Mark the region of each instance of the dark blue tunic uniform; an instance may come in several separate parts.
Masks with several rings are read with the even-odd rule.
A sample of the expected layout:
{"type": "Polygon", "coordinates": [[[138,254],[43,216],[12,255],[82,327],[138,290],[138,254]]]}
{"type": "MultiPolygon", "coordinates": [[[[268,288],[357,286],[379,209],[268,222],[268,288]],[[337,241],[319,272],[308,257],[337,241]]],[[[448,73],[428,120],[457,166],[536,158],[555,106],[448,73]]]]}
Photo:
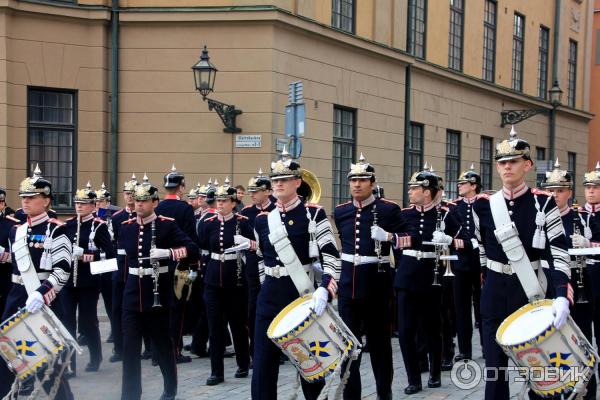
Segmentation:
{"type": "Polygon", "coordinates": [[[177,378],[174,348],[167,327],[169,323],[169,312],[173,297],[172,278],[173,273],[168,269],[169,260],[160,260],[159,289],[160,308],[153,308],[154,296],[154,281],[152,275],[152,267],[149,260],[138,261],[138,257],[149,257],[153,235],[152,228],[153,222],[155,226],[154,236],[156,248],[171,250],[171,259],[177,261],[187,257],[190,263],[197,262],[198,248],[178,227],[173,219],[153,214],[143,221],[136,219],[131,219],[121,224],[118,239],[118,248],[126,252],[125,269],[128,273],[123,297],[123,384],[122,399],[140,399],[142,391],[141,384],[141,368],[140,355],[143,332],[149,332],[153,343],[158,353],[158,360],[163,376],[165,394],[174,396],[177,388],[177,378]]]}
{"type": "MultiPolygon", "coordinates": [[[[375,242],[371,237],[371,228],[377,215],[377,225],[386,231],[408,236],[411,229],[402,219],[400,207],[396,203],[383,199],[376,199],[372,196],[362,202],[352,201],[338,205],[334,211],[334,219],[341,242],[342,258],[342,269],[338,286],[339,290],[338,309],[341,317],[361,342],[364,333],[369,344],[371,363],[376,383],[378,397],[384,399],[391,396],[391,386],[393,374],[393,367],[391,341],[391,306],[393,273],[389,263],[390,242],[381,243],[382,262],[379,266],[375,249],[375,242]],[[362,261],[348,261],[356,256],[369,258],[362,261]]],[[[360,358],[352,363],[348,382],[344,391],[344,399],[361,399],[360,358]]]]}
{"type": "MultiPolygon", "coordinates": [[[[114,247],[106,224],[101,218],[94,218],[93,213],[82,219],[79,229],[79,238],[77,238],[77,219],[73,218],[67,221],[65,228],[66,233],[72,243],[84,249],[84,254],[77,264],[77,271],[75,271],[75,262],[72,263],[72,272],[67,283],[63,289],[59,298],[63,311],[63,319],[65,326],[75,338],[77,327],[77,315],[79,315],[79,325],[81,333],[86,337],[90,355],[90,369],[96,369],[102,360],[101,340],[97,315],[97,305],[99,296],[100,282],[101,277],[97,275],[92,275],[90,269],[90,262],[100,260],[101,256],[107,259],[115,257],[114,247]],[[92,244],[90,239],[92,235],[92,244]]],[[[72,357],[72,370],[76,371],[75,355],[72,357]]]]}
{"type": "Polygon", "coordinates": [[[4,253],[0,257],[0,315],[2,315],[8,294],[12,285],[11,274],[12,276],[11,254],[9,244],[9,235],[13,226],[19,223],[19,220],[3,213],[0,213],[0,244],[4,249],[4,253]]]}

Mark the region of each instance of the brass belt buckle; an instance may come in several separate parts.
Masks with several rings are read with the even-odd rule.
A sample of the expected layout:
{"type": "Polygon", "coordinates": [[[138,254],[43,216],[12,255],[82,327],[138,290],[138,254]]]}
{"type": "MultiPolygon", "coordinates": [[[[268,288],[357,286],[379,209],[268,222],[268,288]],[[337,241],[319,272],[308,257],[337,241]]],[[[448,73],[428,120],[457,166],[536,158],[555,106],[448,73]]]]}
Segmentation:
{"type": "Polygon", "coordinates": [[[143,277],[145,275],[144,270],[144,268],[142,267],[138,267],[138,273],[137,273],[139,277],[143,277]]]}
{"type": "Polygon", "coordinates": [[[512,268],[510,264],[504,264],[502,267],[502,272],[505,274],[512,274],[512,268]]]}
{"type": "Polygon", "coordinates": [[[420,260],[423,258],[423,252],[419,250],[417,250],[416,253],[416,257],[419,261],[420,260]]]}
{"type": "Polygon", "coordinates": [[[278,266],[274,267],[273,266],[272,273],[273,277],[279,279],[281,275],[280,274],[280,267],[278,266]]]}
{"type": "Polygon", "coordinates": [[[354,265],[360,265],[360,256],[359,254],[355,254],[354,257],[354,265]]]}
{"type": "Polygon", "coordinates": [[[220,254],[219,257],[220,261],[223,262],[225,261],[225,254],[223,253],[224,254],[220,254]]]}

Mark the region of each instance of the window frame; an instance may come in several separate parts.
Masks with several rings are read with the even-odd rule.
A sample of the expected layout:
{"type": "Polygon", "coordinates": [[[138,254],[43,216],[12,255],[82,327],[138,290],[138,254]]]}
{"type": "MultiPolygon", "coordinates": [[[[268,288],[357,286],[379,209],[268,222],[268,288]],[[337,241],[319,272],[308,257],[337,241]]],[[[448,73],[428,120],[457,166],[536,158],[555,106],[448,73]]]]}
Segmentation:
{"type": "Polygon", "coordinates": [[[494,145],[494,138],[489,136],[482,135],[480,138],[480,174],[482,181],[482,190],[492,190],[493,186],[494,145]],[[488,159],[483,157],[484,153],[484,148],[483,143],[489,141],[489,152],[485,155],[490,157],[488,159]],[[489,166],[489,171],[485,172],[483,166],[489,166]],[[486,180],[489,180],[489,185],[490,186],[486,187],[486,180]]]}
{"type": "Polygon", "coordinates": [[[427,35],[427,23],[428,1],[429,0],[408,0],[407,31],[407,52],[417,58],[422,59],[426,59],[427,35]],[[422,1],[423,5],[423,32],[417,32],[415,24],[417,20],[415,11],[420,8],[415,6],[418,1],[422,1]],[[421,43],[422,54],[416,54],[415,37],[417,33],[422,35],[422,45],[421,43]]]}
{"type": "Polygon", "coordinates": [[[464,37],[465,15],[466,0],[450,0],[450,13],[449,30],[448,53],[448,68],[456,71],[463,72],[464,54],[464,37]],[[456,26],[456,22],[453,19],[453,15],[461,15],[460,33],[460,42],[457,46],[452,39],[457,36],[453,34],[453,26],[456,26]],[[458,62],[459,64],[458,68],[454,67],[453,59],[457,58],[452,49],[459,48],[458,62]],[[461,1],[461,8],[456,7],[453,3],[455,1],[461,1]]]}
{"type": "Polygon", "coordinates": [[[446,182],[445,187],[445,191],[447,194],[448,199],[453,199],[458,197],[457,182],[460,174],[462,150],[461,148],[462,142],[462,132],[457,130],[447,129],[446,132],[446,148],[445,171],[446,182]],[[457,143],[451,144],[449,138],[454,135],[456,135],[457,143]],[[455,162],[456,166],[455,170],[450,172],[450,162],[455,162]],[[457,153],[452,155],[450,146],[456,146],[457,153]],[[456,180],[451,180],[451,172],[455,175],[456,180]]]}
{"type": "MultiPolygon", "coordinates": [[[[27,123],[26,144],[26,169],[28,177],[31,172],[33,162],[31,152],[31,129],[66,130],[71,130],[72,134],[71,157],[71,186],[72,190],[71,197],[77,188],[78,140],[78,90],[32,86],[27,86],[26,110],[27,114],[26,119],[27,123]],[[72,96],[72,124],[64,124],[37,122],[32,122],[30,118],[30,98],[32,92],[39,92],[68,94],[72,96]]],[[[75,206],[71,200],[71,207],[61,207],[54,204],[55,194],[57,187],[57,182],[53,182],[51,177],[49,178],[52,185],[53,198],[51,206],[58,211],[66,213],[73,212],[75,206]]],[[[42,168],[42,176],[45,176],[46,171],[42,168]]]]}
{"type": "Polygon", "coordinates": [[[332,13],[331,26],[334,28],[348,33],[355,34],[356,30],[356,0],[332,0],[331,4],[332,8],[331,7],[332,13]],[[352,17],[345,16],[341,11],[342,7],[341,8],[342,3],[351,3],[352,17]],[[351,26],[350,30],[344,29],[342,22],[342,18],[351,19],[351,26]],[[335,12],[335,8],[336,2],[339,2],[340,6],[340,13],[335,12]],[[339,16],[339,27],[335,23],[336,14],[339,16]]]}
{"type": "Polygon", "coordinates": [[[523,92],[524,57],[525,42],[525,38],[526,16],[518,12],[515,12],[513,17],[512,54],[511,83],[511,88],[516,91],[523,92]],[[515,69],[516,63],[516,59],[517,43],[520,43],[520,61],[518,65],[519,70],[515,69]],[[521,36],[519,37],[515,32],[517,18],[521,18],[521,36]],[[518,71],[518,77],[515,76],[518,71]]]}
{"type": "Polygon", "coordinates": [[[547,101],[548,97],[548,85],[549,63],[550,30],[551,29],[543,25],[540,25],[539,37],[538,54],[538,97],[547,101]],[[546,39],[546,48],[542,47],[543,42],[542,37],[543,31],[547,35],[545,39],[546,39]],[[542,56],[545,55],[545,64],[542,64],[542,56]],[[542,77],[542,66],[545,70],[545,76],[542,77]]]}
{"type": "Polygon", "coordinates": [[[573,182],[572,191],[572,199],[576,199],[577,178],[577,153],[575,152],[569,152],[571,151],[567,152],[567,171],[571,173],[571,177],[573,182]]]}
{"type": "Polygon", "coordinates": [[[567,101],[567,106],[574,108],[576,107],[577,71],[578,47],[578,43],[576,40],[569,38],[568,59],[567,101]],[[572,49],[574,48],[574,58],[572,58],[573,53],[572,49]]]}
{"type": "MultiPolygon", "coordinates": [[[[349,170],[350,165],[346,171],[341,164],[339,172],[334,168],[335,160],[336,160],[335,149],[336,144],[349,145],[351,146],[351,155],[350,163],[354,162],[356,158],[357,126],[357,109],[352,108],[339,105],[334,105],[333,109],[332,138],[332,209],[334,209],[337,205],[349,200],[351,198],[347,181],[346,175],[349,170]],[[352,126],[352,139],[335,136],[336,126],[336,111],[342,111],[342,121],[343,119],[343,112],[351,112],[353,117],[352,126]],[[336,195],[336,185],[339,185],[340,189],[339,199],[336,195]],[[344,187],[348,190],[348,195],[345,199],[343,195],[344,187]],[[339,183],[336,183],[336,172],[338,175],[339,183]]],[[[341,154],[340,157],[343,162],[343,157],[341,154]]],[[[338,123],[343,126],[343,122],[338,123]]]]}
{"type": "Polygon", "coordinates": [[[497,34],[498,5],[496,0],[485,0],[484,6],[483,35],[482,75],[482,79],[488,82],[495,83],[495,78],[497,34]],[[494,18],[493,25],[487,21],[487,6],[492,4],[494,8],[494,18]],[[492,36],[493,46],[491,50],[492,59],[488,60],[487,56],[490,52],[487,46],[488,41],[486,40],[490,30],[492,31],[492,36]],[[488,78],[487,73],[491,73],[491,78],[488,78]],[[491,64],[491,71],[488,64],[491,64]]]}
{"type": "Polygon", "coordinates": [[[413,173],[421,170],[423,166],[425,137],[425,125],[411,120],[409,124],[411,131],[410,133],[405,134],[404,149],[404,174],[403,197],[403,202],[404,206],[408,205],[408,183],[413,173]],[[411,149],[409,145],[412,141],[412,131],[416,126],[420,131],[419,146],[418,150],[411,149]],[[419,163],[417,167],[417,171],[411,171],[409,168],[410,160],[412,155],[415,155],[419,157],[419,163]]]}

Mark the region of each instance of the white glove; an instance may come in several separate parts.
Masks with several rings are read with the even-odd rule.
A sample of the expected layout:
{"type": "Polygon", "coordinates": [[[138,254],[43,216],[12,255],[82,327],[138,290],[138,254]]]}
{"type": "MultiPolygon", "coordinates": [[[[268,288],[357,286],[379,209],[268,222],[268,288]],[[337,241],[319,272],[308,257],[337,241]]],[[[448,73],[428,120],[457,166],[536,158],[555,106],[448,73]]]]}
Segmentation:
{"type": "Polygon", "coordinates": [[[45,303],[44,302],[43,297],[41,293],[37,291],[33,291],[28,297],[26,301],[26,308],[28,312],[33,313],[34,313],[40,310],[45,303]]]}
{"type": "Polygon", "coordinates": [[[389,233],[380,227],[378,226],[372,226],[371,229],[371,238],[375,240],[377,240],[381,242],[387,242],[388,240],[389,233]]]}
{"type": "Polygon", "coordinates": [[[84,249],[81,247],[74,245],[73,244],[72,253],[72,258],[75,259],[79,259],[83,256],[84,252],[84,249]]]}
{"type": "Polygon", "coordinates": [[[241,235],[236,234],[235,236],[234,234],[234,243],[237,245],[244,243],[250,243],[250,239],[247,238],[241,235]]]}
{"type": "Polygon", "coordinates": [[[442,245],[449,245],[452,243],[453,239],[451,236],[447,235],[442,232],[436,230],[433,234],[432,242],[442,245]]]}
{"type": "Polygon", "coordinates": [[[553,308],[553,312],[555,316],[553,324],[559,330],[565,323],[569,314],[569,302],[567,298],[563,297],[558,297],[553,300],[552,306],[553,308]]]}
{"type": "Polygon", "coordinates": [[[323,273],[323,269],[321,264],[320,261],[315,261],[311,264],[311,268],[316,272],[323,273]]]}
{"type": "Polygon", "coordinates": [[[192,282],[194,282],[197,278],[198,275],[197,271],[191,271],[188,275],[188,279],[192,282]]]}
{"type": "Polygon", "coordinates": [[[171,257],[171,253],[169,249],[164,249],[156,248],[150,250],[150,258],[156,260],[164,259],[168,259],[171,257]]]}
{"type": "Polygon", "coordinates": [[[242,243],[224,250],[224,253],[232,253],[240,251],[247,250],[250,248],[250,240],[247,241],[242,243]]]}
{"type": "Polygon", "coordinates": [[[571,237],[573,245],[576,248],[585,248],[590,247],[590,241],[582,235],[578,234],[572,234],[571,237]]]}
{"type": "Polygon", "coordinates": [[[326,307],[328,300],[328,296],[329,294],[326,288],[318,287],[315,291],[312,296],[312,308],[317,315],[318,316],[322,315],[326,307]]]}
{"type": "Polygon", "coordinates": [[[4,253],[6,249],[2,246],[0,246],[0,255],[1,257],[4,253]]]}

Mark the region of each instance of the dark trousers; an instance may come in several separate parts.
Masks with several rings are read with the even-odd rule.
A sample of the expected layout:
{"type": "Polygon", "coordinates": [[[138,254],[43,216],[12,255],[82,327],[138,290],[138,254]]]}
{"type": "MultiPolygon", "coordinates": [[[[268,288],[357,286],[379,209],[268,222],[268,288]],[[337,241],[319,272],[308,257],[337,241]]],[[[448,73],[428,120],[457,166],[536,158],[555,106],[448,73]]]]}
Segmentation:
{"type": "MultiPolygon", "coordinates": [[[[340,316],[357,338],[362,342],[363,330],[369,345],[372,371],[375,377],[377,396],[383,399],[391,397],[391,386],[393,375],[393,366],[391,340],[391,313],[390,306],[391,298],[382,294],[382,296],[371,296],[365,299],[354,299],[339,297],[338,302],[338,308],[340,316]]],[[[344,391],[344,400],[361,399],[361,389],[360,366],[362,355],[357,360],[353,361],[350,368],[350,376],[344,391]]]]}
{"type": "Polygon", "coordinates": [[[114,348],[113,352],[116,354],[122,354],[123,342],[122,313],[123,315],[123,300],[124,282],[112,280],[112,308],[113,324],[112,328],[114,344],[114,348]]]}
{"type": "MultiPolygon", "coordinates": [[[[87,338],[87,346],[90,352],[90,364],[99,364],[102,359],[101,341],[97,313],[97,305],[99,297],[99,288],[95,287],[64,287],[60,293],[58,298],[62,306],[63,314],[63,322],[65,326],[74,338],[76,334],[77,318],[77,311],[79,311],[79,324],[82,334],[87,338]]],[[[71,362],[72,370],[76,372],[76,355],[73,354],[71,362]]]]}
{"type": "Polygon", "coordinates": [[[191,348],[194,353],[199,354],[207,352],[207,346],[209,335],[208,322],[205,304],[204,301],[204,281],[199,277],[194,283],[194,288],[192,294],[192,299],[198,305],[196,322],[193,330],[191,348]]]}
{"type": "Polygon", "coordinates": [[[211,366],[211,375],[222,377],[224,373],[223,350],[225,346],[225,333],[224,326],[228,321],[231,328],[232,333],[236,359],[238,367],[242,369],[247,369],[249,365],[249,344],[248,332],[246,324],[247,316],[247,292],[245,287],[221,288],[206,284],[204,296],[207,312],[209,328],[211,366]]]}
{"type": "MultiPolygon", "coordinates": [[[[1,320],[4,321],[17,312],[20,308],[24,307],[28,296],[24,286],[15,284],[11,289],[8,295],[6,305],[1,320]]],[[[4,360],[0,360],[0,398],[3,398],[10,390],[15,378],[14,374],[9,370],[7,365],[4,360]]],[[[55,399],[58,400],[71,400],[74,398],[67,380],[62,377],[55,399]]],[[[50,391],[56,379],[56,370],[51,376],[47,383],[43,387],[47,394],[50,391]]],[[[53,303],[52,308],[58,316],[60,313],[59,306],[53,303]]],[[[38,374],[38,380],[43,379],[43,371],[38,374]]]]}
{"type": "MultiPolygon", "coordinates": [[[[267,336],[267,330],[274,317],[267,317],[257,314],[255,325],[255,330],[253,368],[251,390],[251,396],[253,400],[277,400],[277,385],[279,369],[280,350],[267,336]]],[[[316,400],[324,386],[324,382],[307,383],[304,379],[300,378],[304,396],[308,400],[316,400]]]]}
{"type": "MultiPolygon", "coordinates": [[[[472,338],[473,334],[472,305],[474,308],[476,320],[478,320],[480,296],[481,292],[480,279],[480,273],[477,271],[454,271],[455,275],[454,282],[454,302],[456,317],[456,324],[459,353],[471,357],[472,355],[472,338]]],[[[480,326],[480,334],[481,332],[481,324],[480,326]]]]}
{"type": "Polygon", "coordinates": [[[261,287],[260,282],[257,277],[256,281],[248,280],[248,316],[247,321],[249,333],[250,341],[250,354],[252,357],[254,350],[254,336],[255,330],[256,308],[258,295],[261,287]]]}
{"type": "MultiPolygon", "coordinates": [[[[577,325],[578,325],[582,332],[593,346],[592,337],[593,305],[592,301],[588,303],[576,303],[574,307],[571,308],[571,315],[577,325]]],[[[596,399],[597,384],[595,374],[593,374],[587,386],[587,393],[584,398],[586,400],[591,400],[596,399]]]]}
{"type": "MultiPolygon", "coordinates": [[[[452,361],[454,356],[454,338],[456,335],[456,317],[453,297],[454,278],[441,276],[442,286],[441,314],[442,318],[442,356],[444,361],[452,361]]],[[[443,274],[443,270],[439,273],[443,274]]]]}
{"type": "Polygon", "coordinates": [[[409,384],[420,385],[421,381],[416,335],[418,326],[422,324],[426,338],[430,364],[430,375],[439,379],[441,372],[441,356],[442,348],[441,325],[441,298],[442,292],[441,287],[431,286],[429,290],[417,292],[401,289],[397,291],[397,300],[399,341],[409,384]]]}
{"type": "Polygon", "coordinates": [[[123,353],[122,400],[139,400],[142,394],[141,375],[141,361],[140,357],[143,333],[149,333],[153,344],[157,349],[159,366],[162,374],[165,394],[175,396],[177,389],[177,371],[172,342],[167,328],[169,323],[169,312],[163,309],[140,312],[123,310],[123,353]]]}
{"type": "Polygon", "coordinates": [[[174,294],[171,304],[170,323],[170,332],[174,347],[177,355],[181,354],[183,343],[182,339],[184,332],[184,319],[186,318],[187,298],[187,289],[184,289],[181,299],[177,299],[174,294]]]}
{"type": "Polygon", "coordinates": [[[112,279],[110,273],[100,274],[100,290],[107,315],[108,316],[111,328],[111,334],[113,329],[112,306],[112,279]]]}
{"type": "Polygon", "coordinates": [[[0,315],[2,315],[4,310],[7,299],[8,294],[12,286],[12,282],[11,278],[12,274],[12,265],[9,263],[0,263],[0,315]]]}

